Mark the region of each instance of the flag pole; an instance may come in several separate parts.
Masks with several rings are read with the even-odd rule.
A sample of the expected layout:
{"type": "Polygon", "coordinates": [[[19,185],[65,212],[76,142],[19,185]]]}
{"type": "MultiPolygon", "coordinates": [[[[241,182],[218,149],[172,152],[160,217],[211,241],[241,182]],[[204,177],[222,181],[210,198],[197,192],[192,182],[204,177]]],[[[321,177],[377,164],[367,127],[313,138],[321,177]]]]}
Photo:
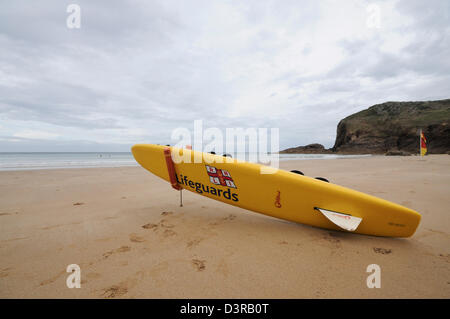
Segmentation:
{"type": "Polygon", "coordinates": [[[422,137],[422,129],[420,129],[419,136],[419,155],[422,156],[422,145],[421,141],[422,137]]]}

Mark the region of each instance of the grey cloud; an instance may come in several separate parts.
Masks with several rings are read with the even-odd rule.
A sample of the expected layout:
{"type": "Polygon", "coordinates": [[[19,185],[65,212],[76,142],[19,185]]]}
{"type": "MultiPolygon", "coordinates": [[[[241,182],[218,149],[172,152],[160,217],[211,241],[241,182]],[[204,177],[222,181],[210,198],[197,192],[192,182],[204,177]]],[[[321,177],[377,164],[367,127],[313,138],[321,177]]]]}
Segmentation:
{"type": "Polygon", "coordinates": [[[414,41],[401,50],[388,53],[381,50],[385,33],[375,33],[369,41],[344,35],[336,45],[344,50],[345,58],[331,71],[305,76],[301,69],[289,68],[289,61],[281,61],[279,54],[294,45],[292,59],[314,54],[316,40],[329,25],[323,20],[322,7],[317,1],[188,1],[77,1],[82,11],[82,29],[76,30],[66,28],[66,3],[57,0],[34,3],[22,0],[2,1],[0,6],[0,133],[20,130],[26,121],[61,130],[70,127],[72,136],[62,136],[63,141],[40,141],[24,139],[20,142],[0,142],[0,149],[40,149],[66,150],[74,144],[79,150],[105,148],[128,150],[128,144],[113,144],[112,140],[130,140],[167,143],[173,128],[180,127],[192,128],[193,120],[203,119],[205,127],[279,127],[282,147],[318,142],[332,147],[337,123],[341,118],[374,104],[390,100],[418,100],[444,96],[449,90],[450,53],[448,13],[449,1],[399,1],[396,9],[402,16],[412,19],[413,23],[388,32],[412,36],[414,41]],[[83,134],[98,136],[97,144],[82,139],[83,134]],[[261,102],[273,103],[272,109],[259,111],[261,102]],[[273,67],[276,60],[281,70],[273,67]],[[230,112],[234,108],[243,113],[230,112]],[[134,133],[126,129],[138,129],[134,133]],[[262,82],[264,76],[270,79],[262,82]]]}
{"type": "Polygon", "coordinates": [[[340,42],[340,46],[349,54],[349,58],[328,75],[344,74],[349,75],[371,77],[378,80],[394,77],[411,71],[419,75],[447,75],[450,70],[450,60],[446,57],[450,56],[450,22],[449,18],[450,8],[450,1],[426,1],[398,1],[397,7],[400,13],[405,15],[413,21],[410,25],[399,27],[393,30],[387,26],[382,30],[370,41],[347,39],[340,42]],[[394,31],[404,36],[413,36],[413,42],[395,54],[383,52],[380,48],[384,34],[388,35],[394,31]]]}
{"type": "Polygon", "coordinates": [[[419,0],[401,0],[396,4],[396,8],[401,12],[407,14],[415,21],[411,27],[405,27],[405,29],[418,33],[430,34],[430,31],[438,32],[442,31],[449,30],[450,14],[450,2],[446,1],[436,0],[423,1],[419,0]]]}
{"type": "Polygon", "coordinates": [[[49,140],[20,138],[16,137],[12,138],[3,136],[0,136],[0,148],[1,152],[52,152],[56,151],[61,152],[74,152],[74,145],[78,147],[75,151],[84,152],[130,152],[132,144],[103,143],[89,142],[82,140],[60,141],[56,140],[48,141],[49,140]]]}
{"type": "Polygon", "coordinates": [[[82,26],[76,33],[66,27],[66,20],[70,13],[65,12],[69,3],[57,0],[49,0],[43,1],[38,4],[25,0],[2,2],[2,10],[0,10],[0,33],[19,41],[31,43],[38,46],[60,46],[64,44],[76,45],[80,44],[101,45],[110,49],[120,50],[122,44],[135,45],[136,36],[145,33],[145,39],[152,42],[155,47],[160,43],[168,40],[168,36],[172,28],[178,28],[176,17],[168,11],[163,8],[163,2],[127,1],[119,1],[97,2],[86,0],[80,0],[76,2],[81,8],[81,20],[82,26]]]}

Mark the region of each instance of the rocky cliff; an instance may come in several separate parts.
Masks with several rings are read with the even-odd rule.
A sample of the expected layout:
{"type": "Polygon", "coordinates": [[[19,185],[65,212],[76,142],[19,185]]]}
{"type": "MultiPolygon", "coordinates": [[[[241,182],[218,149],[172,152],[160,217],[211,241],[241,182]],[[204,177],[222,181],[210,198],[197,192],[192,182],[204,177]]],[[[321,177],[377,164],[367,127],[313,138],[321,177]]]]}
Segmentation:
{"type": "Polygon", "coordinates": [[[347,117],[340,121],[337,127],[337,134],[335,143],[332,149],[334,152],[351,154],[360,153],[383,154],[387,152],[396,150],[414,153],[419,153],[419,130],[422,129],[427,140],[428,153],[445,153],[450,150],[450,99],[445,100],[420,102],[388,102],[376,105],[347,117]]]}
{"type": "Polygon", "coordinates": [[[418,102],[388,102],[376,105],[347,117],[340,121],[337,127],[336,139],[333,148],[327,150],[321,144],[313,144],[293,148],[282,151],[279,153],[327,153],[350,154],[381,154],[390,153],[395,154],[399,152],[405,154],[412,153],[416,155],[419,151],[419,130],[422,129],[427,140],[428,154],[446,153],[450,152],[450,99],[445,100],[418,102]]]}
{"type": "Polygon", "coordinates": [[[325,149],[325,148],[322,144],[314,143],[315,144],[310,144],[305,146],[301,146],[290,148],[287,149],[280,152],[280,153],[289,154],[295,153],[308,154],[328,154],[333,153],[333,151],[329,149],[325,149]]]}

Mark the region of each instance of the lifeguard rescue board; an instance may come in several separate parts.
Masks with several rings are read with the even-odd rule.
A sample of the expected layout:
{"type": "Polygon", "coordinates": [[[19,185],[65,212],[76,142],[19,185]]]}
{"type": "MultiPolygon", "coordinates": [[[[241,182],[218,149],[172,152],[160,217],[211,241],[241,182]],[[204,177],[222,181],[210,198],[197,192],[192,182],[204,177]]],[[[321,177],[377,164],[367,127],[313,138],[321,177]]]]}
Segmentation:
{"type": "Polygon", "coordinates": [[[232,205],[270,216],[290,221],[328,229],[345,231],[368,235],[392,237],[408,237],[414,234],[421,220],[421,215],[412,209],[348,188],[279,169],[274,174],[261,174],[262,165],[240,161],[212,154],[179,148],[150,144],[137,144],[132,147],[133,156],[140,165],[157,176],[171,183],[173,188],[187,190],[232,205]],[[172,159],[174,153],[191,159],[180,162],[172,159]]]}

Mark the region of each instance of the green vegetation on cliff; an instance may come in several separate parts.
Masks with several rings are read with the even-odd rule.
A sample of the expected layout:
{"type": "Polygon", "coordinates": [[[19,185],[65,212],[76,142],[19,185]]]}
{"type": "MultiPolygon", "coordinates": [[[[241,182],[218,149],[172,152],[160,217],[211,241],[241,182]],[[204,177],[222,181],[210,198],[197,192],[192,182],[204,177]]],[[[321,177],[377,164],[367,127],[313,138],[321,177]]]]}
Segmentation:
{"type": "Polygon", "coordinates": [[[450,151],[450,99],[445,100],[416,102],[388,102],[375,105],[367,109],[351,115],[340,121],[337,127],[336,139],[333,148],[327,150],[318,144],[297,147],[285,150],[279,153],[329,153],[333,152],[343,154],[384,154],[388,152],[392,154],[405,154],[412,153],[417,154],[419,150],[419,132],[421,128],[427,140],[428,153],[446,153],[450,151]]]}
{"type": "Polygon", "coordinates": [[[337,129],[337,134],[333,151],[343,153],[383,153],[393,150],[400,150],[414,153],[418,152],[419,142],[418,133],[421,128],[427,139],[429,153],[444,153],[450,150],[450,99],[444,100],[420,102],[388,102],[376,105],[347,117],[339,122],[337,129]]]}

